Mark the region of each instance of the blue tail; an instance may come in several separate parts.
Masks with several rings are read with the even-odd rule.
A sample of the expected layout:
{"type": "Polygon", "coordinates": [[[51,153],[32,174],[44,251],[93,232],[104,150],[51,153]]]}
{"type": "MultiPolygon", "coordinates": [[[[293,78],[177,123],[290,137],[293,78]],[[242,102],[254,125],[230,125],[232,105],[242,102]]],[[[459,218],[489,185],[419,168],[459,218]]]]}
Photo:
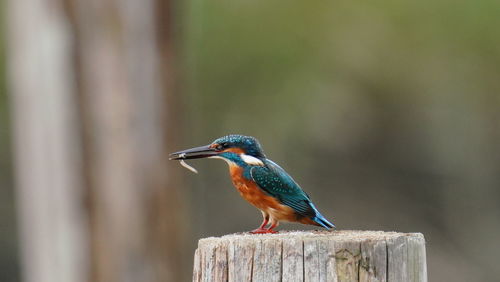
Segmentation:
{"type": "Polygon", "coordinates": [[[327,229],[335,228],[335,225],[327,220],[324,216],[320,214],[320,213],[312,203],[309,204],[312,206],[316,213],[316,216],[313,217],[312,220],[319,224],[321,226],[327,229]]]}
{"type": "Polygon", "coordinates": [[[317,213],[318,214],[314,217],[312,219],[317,223],[323,227],[327,229],[334,228],[335,228],[335,225],[327,220],[327,219],[322,216],[321,214],[317,213]]]}

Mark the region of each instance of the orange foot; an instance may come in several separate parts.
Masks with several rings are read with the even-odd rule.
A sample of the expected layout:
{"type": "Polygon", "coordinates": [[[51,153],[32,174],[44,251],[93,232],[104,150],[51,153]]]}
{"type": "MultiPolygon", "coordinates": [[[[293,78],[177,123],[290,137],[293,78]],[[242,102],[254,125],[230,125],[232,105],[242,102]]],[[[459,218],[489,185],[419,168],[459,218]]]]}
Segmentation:
{"type": "Polygon", "coordinates": [[[252,234],[266,234],[270,233],[273,234],[278,233],[278,232],[271,229],[258,228],[249,232],[252,234]]]}

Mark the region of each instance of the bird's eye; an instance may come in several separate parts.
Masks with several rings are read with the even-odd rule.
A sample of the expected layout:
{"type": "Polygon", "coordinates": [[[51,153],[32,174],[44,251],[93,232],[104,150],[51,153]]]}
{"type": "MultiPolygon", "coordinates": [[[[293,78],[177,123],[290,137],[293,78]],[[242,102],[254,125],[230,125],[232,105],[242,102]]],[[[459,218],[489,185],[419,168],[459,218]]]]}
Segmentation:
{"type": "Polygon", "coordinates": [[[219,151],[223,150],[224,146],[220,144],[216,146],[216,150],[219,151]]]}

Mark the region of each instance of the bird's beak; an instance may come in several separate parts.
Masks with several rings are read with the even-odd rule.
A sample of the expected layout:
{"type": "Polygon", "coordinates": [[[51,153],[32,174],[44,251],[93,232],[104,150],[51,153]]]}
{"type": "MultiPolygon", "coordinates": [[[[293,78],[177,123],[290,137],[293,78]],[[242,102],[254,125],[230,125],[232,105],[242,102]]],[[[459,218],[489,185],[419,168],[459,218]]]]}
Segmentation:
{"type": "Polygon", "coordinates": [[[214,149],[209,147],[209,145],[205,145],[207,146],[203,146],[189,149],[173,153],[171,153],[169,159],[172,160],[195,159],[200,158],[204,158],[216,155],[219,153],[214,149]]]}

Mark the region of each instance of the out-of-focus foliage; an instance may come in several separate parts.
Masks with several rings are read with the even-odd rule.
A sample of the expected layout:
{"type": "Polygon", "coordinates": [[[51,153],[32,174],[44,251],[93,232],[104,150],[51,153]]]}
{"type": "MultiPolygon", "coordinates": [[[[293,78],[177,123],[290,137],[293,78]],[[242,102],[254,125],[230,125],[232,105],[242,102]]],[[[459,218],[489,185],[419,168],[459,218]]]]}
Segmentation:
{"type": "MultiPolygon", "coordinates": [[[[207,143],[220,135],[235,133],[254,135],[260,139],[269,156],[289,171],[317,203],[318,207],[342,229],[378,229],[423,232],[428,240],[429,273],[431,281],[492,281],[500,275],[495,258],[500,249],[497,240],[500,229],[500,146],[500,31],[500,2],[491,0],[471,1],[389,1],[367,2],[345,1],[208,1],[192,0],[186,20],[184,55],[186,80],[183,87],[189,92],[187,119],[190,134],[186,138],[186,147],[207,143]]],[[[200,177],[195,177],[192,192],[197,227],[195,237],[252,229],[260,222],[260,213],[238,198],[225,174],[224,163],[212,166],[212,160],[193,163],[200,168],[200,177]]]]}

